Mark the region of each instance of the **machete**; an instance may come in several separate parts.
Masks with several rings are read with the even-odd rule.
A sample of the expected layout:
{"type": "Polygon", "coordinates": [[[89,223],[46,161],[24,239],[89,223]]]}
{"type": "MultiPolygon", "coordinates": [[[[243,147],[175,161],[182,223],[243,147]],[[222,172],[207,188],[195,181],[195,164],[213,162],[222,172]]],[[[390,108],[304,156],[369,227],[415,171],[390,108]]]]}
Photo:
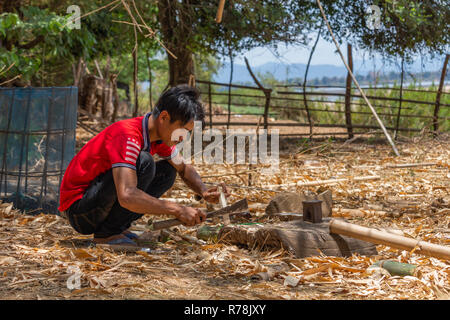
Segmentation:
{"type": "MultiPolygon", "coordinates": [[[[243,213],[248,212],[248,204],[247,199],[242,199],[233,204],[215,211],[210,212],[206,214],[206,219],[221,216],[225,214],[235,215],[243,213]]],[[[149,224],[148,228],[151,230],[160,230],[183,224],[180,220],[176,219],[168,219],[170,220],[159,221],[149,224]]]]}

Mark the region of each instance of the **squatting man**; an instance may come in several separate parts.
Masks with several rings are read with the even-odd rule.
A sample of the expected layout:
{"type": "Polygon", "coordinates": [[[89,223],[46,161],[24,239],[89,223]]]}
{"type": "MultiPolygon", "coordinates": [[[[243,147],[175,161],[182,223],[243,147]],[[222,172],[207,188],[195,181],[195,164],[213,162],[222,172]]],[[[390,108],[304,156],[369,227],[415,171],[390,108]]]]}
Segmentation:
{"type": "MultiPolygon", "coordinates": [[[[187,226],[193,226],[202,222],[206,219],[205,213],[198,209],[159,199],[162,195],[172,187],[178,173],[187,186],[206,201],[212,203],[218,203],[220,196],[219,187],[207,188],[193,166],[185,162],[176,145],[184,140],[183,135],[178,136],[178,140],[172,141],[174,131],[179,130],[193,131],[194,121],[204,121],[204,112],[196,89],[186,85],[180,85],[165,91],[160,97],[153,111],[143,116],[116,122],[102,131],[88,142],[71,161],[64,175],[61,186],[59,210],[64,213],[73,228],[81,234],[94,234],[94,243],[135,245],[134,239],[138,236],[129,231],[132,222],[145,215],[173,215],[187,226]],[[162,160],[156,161],[152,158],[156,153],[162,160]]],[[[222,185],[225,195],[230,196],[226,187],[222,185]]]]}

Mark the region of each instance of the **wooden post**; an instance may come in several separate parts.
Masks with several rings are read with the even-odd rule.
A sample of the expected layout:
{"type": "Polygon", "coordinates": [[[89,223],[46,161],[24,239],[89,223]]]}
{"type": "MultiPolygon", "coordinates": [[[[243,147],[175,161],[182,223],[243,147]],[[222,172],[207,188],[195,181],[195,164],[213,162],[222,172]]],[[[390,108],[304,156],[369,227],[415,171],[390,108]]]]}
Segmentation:
{"type": "Polygon", "coordinates": [[[265,89],[264,92],[266,99],[265,103],[264,116],[264,129],[268,129],[268,115],[270,106],[270,102],[272,89],[265,89]]]}
{"type": "Polygon", "coordinates": [[[434,111],[434,119],[433,123],[434,135],[437,136],[439,127],[438,118],[439,111],[440,107],[440,99],[446,74],[450,54],[447,54],[444,63],[441,75],[440,82],[437,94],[436,95],[436,103],[434,111]]]}
{"type": "Polygon", "coordinates": [[[268,114],[270,106],[270,101],[272,89],[267,89],[263,87],[254,74],[251,69],[248,61],[246,57],[244,57],[245,62],[248,70],[251,76],[255,82],[258,87],[262,90],[266,98],[264,110],[264,129],[268,129],[268,114]]]}
{"type": "MultiPolygon", "coordinates": [[[[351,113],[351,91],[352,79],[350,73],[351,72],[348,72],[346,80],[346,85],[345,106],[345,116],[348,135],[349,139],[352,139],[354,135],[353,136],[353,131],[351,113]]],[[[352,51],[352,47],[351,44],[348,44],[347,55],[348,53],[348,64],[351,71],[353,71],[352,51]]]]}
{"type": "Polygon", "coordinates": [[[230,53],[230,77],[228,91],[228,113],[227,124],[227,128],[229,128],[231,117],[231,87],[233,76],[233,71],[234,67],[233,56],[231,52],[230,53]]]}
{"type": "Polygon", "coordinates": [[[397,138],[399,126],[400,118],[401,114],[402,100],[403,87],[404,75],[404,57],[402,57],[401,70],[401,78],[400,89],[399,104],[397,116],[396,125],[394,136],[394,140],[398,139],[397,138]]]}
{"type": "Polygon", "coordinates": [[[212,83],[208,82],[208,94],[209,106],[209,110],[210,126],[211,130],[213,125],[212,120],[212,103],[211,98],[212,100],[211,89],[211,84],[212,83]]]}

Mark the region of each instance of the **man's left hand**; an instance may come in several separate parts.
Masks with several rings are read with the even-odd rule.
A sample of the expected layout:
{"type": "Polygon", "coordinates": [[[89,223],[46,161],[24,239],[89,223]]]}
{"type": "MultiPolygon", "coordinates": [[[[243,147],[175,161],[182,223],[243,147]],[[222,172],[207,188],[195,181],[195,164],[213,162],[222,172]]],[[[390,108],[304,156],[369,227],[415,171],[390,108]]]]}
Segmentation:
{"type": "Polygon", "coordinates": [[[218,186],[210,188],[203,192],[202,195],[203,199],[208,202],[211,203],[218,203],[220,199],[220,192],[219,187],[221,187],[224,193],[225,197],[229,197],[230,195],[224,183],[222,183],[221,186],[218,186]]]}

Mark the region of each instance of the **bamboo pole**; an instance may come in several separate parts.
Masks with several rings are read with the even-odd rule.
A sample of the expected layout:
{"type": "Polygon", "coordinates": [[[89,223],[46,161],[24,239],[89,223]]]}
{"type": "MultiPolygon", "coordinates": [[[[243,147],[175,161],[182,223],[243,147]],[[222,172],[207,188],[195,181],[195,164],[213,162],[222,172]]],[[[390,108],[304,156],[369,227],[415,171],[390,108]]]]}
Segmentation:
{"type": "Polygon", "coordinates": [[[434,118],[433,125],[434,133],[436,136],[439,128],[438,119],[438,115],[440,107],[440,99],[446,74],[447,67],[450,55],[450,54],[447,54],[444,62],[443,69],[441,75],[440,82],[437,94],[436,95],[436,102],[434,112],[434,118]]]}
{"type": "Polygon", "coordinates": [[[365,227],[345,222],[338,219],[332,219],[330,223],[330,233],[343,235],[372,243],[384,245],[403,250],[412,251],[421,254],[442,259],[450,260],[450,247],[439,245],[410,238],[365,227]]]}
{"type": "Polygon", "coordinates": [[[429,166],[433,166],[437,164],[435,163],[409,163],[405,164],[389,164],[384,167],[387,168],[403,168],[418,167],[429,166]]]}
{"type": "Polygon", "coordinates": [[[381,120],[378,116],[376,110],[372,106],[370,102],[367,98],[364,92],[361,88],[358,82],[354,76],[345,60],[343,55],[337,42],[335,38],[332,30],[327,19],[322,6],[320,0],[317,0],[320,10],[325,21],[328,29],[332,37],[338,51],[350,75],[365,101],[368,105],[382,130],[388,141],[391,145],[394,152],[396,156],[400,156],[400,155],[393,141],[381,120]]]}
{"type": "Polygon", "coordinates": [[[370,267],[379,267],[384,269],[388,271],[391,275],[396,276],[417,276],[418,274],[418,269],[416,265],[409,264],[391,260],[380,260],[375,263],[370,267]]]}

